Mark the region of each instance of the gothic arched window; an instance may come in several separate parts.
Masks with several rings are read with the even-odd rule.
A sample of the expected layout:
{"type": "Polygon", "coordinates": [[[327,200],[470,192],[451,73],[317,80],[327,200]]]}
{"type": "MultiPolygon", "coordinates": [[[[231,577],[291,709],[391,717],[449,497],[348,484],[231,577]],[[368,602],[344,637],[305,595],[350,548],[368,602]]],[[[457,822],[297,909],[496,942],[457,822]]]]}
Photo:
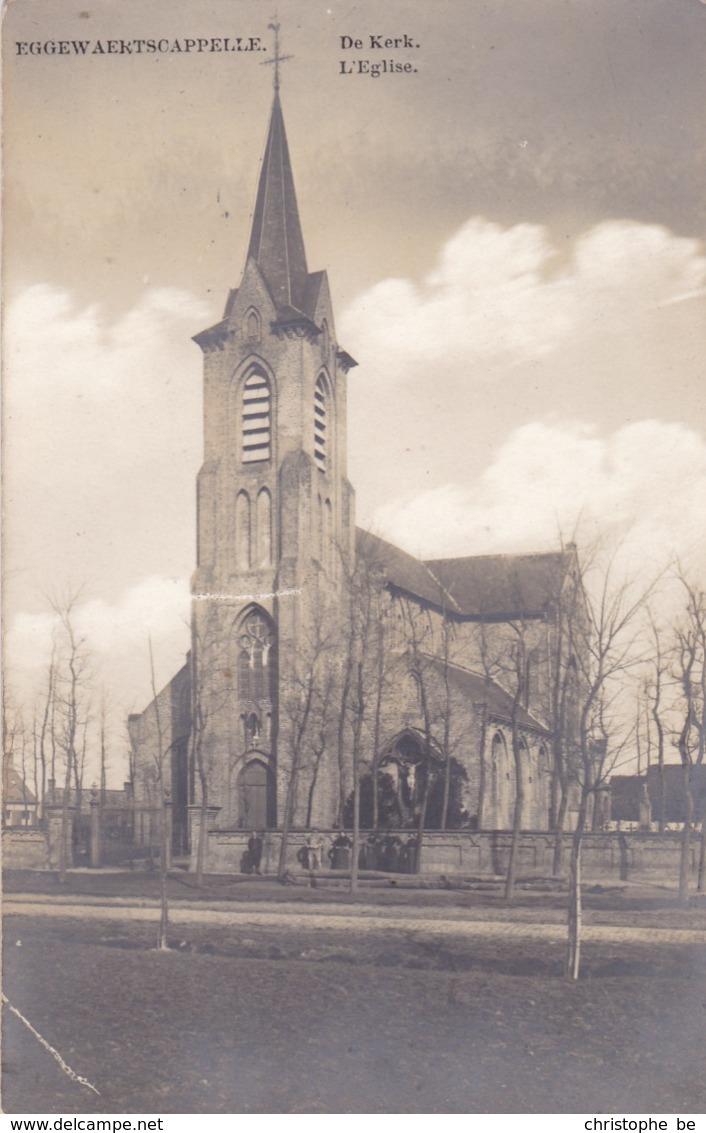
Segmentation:
{"type": "Polygon", "coordinates": [[[322,472],[326,471],[327,453],[327,391],[324,376],[320,375],[316,384],[314,400],[314,455],[317,466],[322,472]]]}
{"type": "Polygon", "coordinates": [[[246,330],[248,339],[252,342],[256,342],[260,340],[261,335],[260,328],[260,320],[257,311],[251,308],[247,315],[246,324],[246,330]]]}
{"type": "Polygon", "coordinates": [[[257,536],[257,545],[255,565],[259,567],[269,567],[272,562],[271,500],[271,496],[267,489],[263,487],[257,495],[257,512],[256,516],[257,536]]]}
{"type": "Polygon", "coordinates": [[[332,505],[330,499],[326,499],[324,506],[325,528],[324,537],[325,541],[324,554],[325,565],[329,572],[333,571],[335,559],[334,548],[333,515],[332,505]]]}
{"type": "Polygon", "coordinates": [[[388,621],[389,630],[390,648],[395,651],[399,652],[405,649],[406,639],[403,608],[399,598],[393,597],[391,603],[388,621]]]}
{"type": "Polygon", "coordinates": [[[246,463],[269,460],[271,455],[271,395],[269,383],[265,375],[259,370],[254,370],[246,379],[243,388],[242,417],[242,460],[246,463]]]}
{"type": "Polygon", "coordinates": [[[236,499],[235,524],[235,540],[236,564],[241,569],[249,570],[251,566],[251,539],[250,502],[247,493],[240,491],[236,499]]]}
{"type": "Polygon", "coordinates": [[[493,739],[491,749],[491,796],[493,805],[497,807],[499,803],[500,793],[499,779],[507,761],[507,751],[504,738],[500,733],[496,733],[493,739]]]}
{"type": "Polygon", "coordinates": [[[408,673],[408,686],[410,689],[416,707],[421,709],[422,705],[422,692],[421,679],[419,673],[411,669],[408,673]]]}
{"type": "Polygon", "coordinates": [[[317,506],[316,519],[317,527],[316,540],[317,556],[320,564],[323,565],[324,547],[325,540],[324,529],[324,524],[323,503],[322,496],[318,493],[317,500],[317,506]]]}
{"type": "Polygon", "coordinates": [[[532,768],[530,752],[528,745],[524,737],[520,737],[518,744],[520,763],[520,770],[524,781],[526,779],[532,783],[532,768]]]}
{"type": "Polygon", "coordinates": [[[272,700],[274,659],[275,633],[271,623],[264,613],[258,610],[252,610],[245,618],[240,628],[239,677],[239,691],[241,701],[253,701],[272,700]]]}
{"type": "Polygon", "coordinates": [[[239,694],[241,701],[246,702],[252,699],[252,686],[251,673],[250,654],[246,649],[242,649],[239,653],[238,666],[238,684],[239,694]]]}

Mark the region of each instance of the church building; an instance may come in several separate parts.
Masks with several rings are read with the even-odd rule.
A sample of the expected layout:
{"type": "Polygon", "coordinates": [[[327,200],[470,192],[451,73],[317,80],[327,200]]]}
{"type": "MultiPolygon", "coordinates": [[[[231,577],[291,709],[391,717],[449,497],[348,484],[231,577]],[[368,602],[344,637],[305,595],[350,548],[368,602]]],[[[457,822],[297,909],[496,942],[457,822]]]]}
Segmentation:
{"type": "Polygon", "coordinates": [[[532,830],[550,830],[557,804],[551,731],[557,704],[555,676],[562,649],[556,614],[560,595],[576,576],[576,552],[572,544],[556,553],[419,560],[381,538],[356,528],[354,490],[348,478],[347,386],[357,364],[337,338],[327,275],[308,266],[277,82],[243,276],[227,298],[222,319],[193,338],[203,355],[204,458],[197,480],[197,561],[192,580],[192,644],[185,666],[142,713],[129,718],[137,839],[143,839],[164,790],[171,795],[174,852],[194,854],[198,824],[207,823],[206,858],[217,841],[234,871],[238,869],[245,831],[259,830],[275,841],[285,829],[333,831],[352,824],[354,776],[360,782],[360,822],[363,829],[506,830],[512,828],[518,773],[523,778],[522,826],[532,830]]]}

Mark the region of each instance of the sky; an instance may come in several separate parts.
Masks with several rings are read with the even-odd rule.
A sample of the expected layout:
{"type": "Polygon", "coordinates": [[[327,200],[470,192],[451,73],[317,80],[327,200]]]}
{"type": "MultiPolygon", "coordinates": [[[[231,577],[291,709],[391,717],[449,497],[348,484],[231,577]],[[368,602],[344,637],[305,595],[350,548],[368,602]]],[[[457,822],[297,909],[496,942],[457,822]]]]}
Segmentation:
{"type": "MultiPolygon", "coordinates": [[[[280,0],[283,106],[310,270],[329,271],[340,344],[359,361],[349,385],[349,473],[357,493],[357,522],[427,557],[553,549],[561,536],[622,538],[625,560],[651,571],[677,556],[690,573],[706,573],[706,385],[704,381],[706,6],[701,0],[600,0],[370,0],[280,0]],[[408,74],[341,74],[341,64],[411,62],[408,74]],[[370,48],[370,36],[403,40],[398,49],[370,48]],[[363,40],[363,50],[341,47],[342,36],[363,40]]],[[[83,587],[78,613],[119,714],[141,709],[150,698],[147,638],[152,637],[159,684],[177,670],[188,647],[189,577],[195,562],[195,476],[201,460],[201,355],[190,337],[217,320],[242,271],[272,95],[272,75],[265,52],[108,53],[108,41],[260,38],[269,51],[271,7],[262,0],[100,0],[85,7],[50,0],[14,0],[4,14],[4,451],[6,667],[17,687],[30,689],[47,661],[52,622],[47,597],[83,587]],[[44,43],[89,41],[85,55],[46,54],[44,43]]]]}

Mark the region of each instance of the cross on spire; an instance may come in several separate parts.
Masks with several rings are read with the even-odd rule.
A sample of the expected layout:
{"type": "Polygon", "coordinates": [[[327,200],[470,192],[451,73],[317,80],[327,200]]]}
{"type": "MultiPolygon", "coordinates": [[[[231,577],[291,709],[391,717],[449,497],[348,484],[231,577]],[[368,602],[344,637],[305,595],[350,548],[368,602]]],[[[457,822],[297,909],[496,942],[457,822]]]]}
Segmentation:
{"type": "Polygon", "coordinates": [[[278,94],[280,87],[280,64],[295,57],[293,55],[280,55],[280,42],[279,37],[280,25],[275,15],[268,25],[268,29],[274,31],[274,49],[272,58],[263,61],[261,65],[274,65],[274,91],[278,94]]]}

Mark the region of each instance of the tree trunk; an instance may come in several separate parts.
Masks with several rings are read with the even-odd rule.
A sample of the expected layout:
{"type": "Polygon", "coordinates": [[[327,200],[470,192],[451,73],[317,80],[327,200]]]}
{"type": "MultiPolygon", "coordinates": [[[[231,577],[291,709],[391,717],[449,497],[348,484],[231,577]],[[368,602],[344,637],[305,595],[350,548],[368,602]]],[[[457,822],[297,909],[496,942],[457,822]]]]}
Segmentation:
{"type": "Polygon", "coordinates": [[[679,903],[685,905],[689,902],[689,882],[691,839],[694,810],[694,801],[691,786],[691,768],[689,764],[684,764],[683,771],[686,811],[681,840],[679,876],[679,903]]]}
{"type": "Polygon", "coordinates": [[[580,962],[582,913],[581,892],[581,854],[583,834],[583,821],[578,822],[572,841],[569,876],[569,894],[567,928],[568,932],[565,968],[565,975],[567,979],[575,980],[579,977],[580,962]]]}
{"type": "Polygon", "coordinates": [[[295,779],[294,767],[293,767],[288,784],[284,810],[277,875],[280,882],[283,882],[287,872],[286,863],[289,833],[290,833],[294,803],[295,779]]]}
{"type": "Polygon", "coordinates": [[[563,840],[564,828],[568,806],[568,785],[560,783],[560,798],[556,818],[556,824],[553,853],[552,870],[552,876],[556,877],[560,875],[562,869],[563,859],[563,840]]]}
{"type": "Polygon", "coordinates": [[[162,790],[161,822],[160,883],[160,917],[158,937],[158,950],[168,950],[168,932],[169,916],[167,882],[168,884],[168,844],[169,832],[166,817],[166,801],[162,790]]]}
{"type": "Polygon", "coordinates": [[[312,823],[313,805],[314,797],[321,761],[325,747],[323,746],[315,752],[315,760],[307,795],[306,828],[310,830],[312,823]]]}
{"type": "Polygon", "coordinates": [[[353,893],[357,891],[358,885],[360,842],[360,795],[359,754],[357,750],[354,752],[353,769],[354,784],[353,789],[353,826],[350,892],[353,893]]]}
{"type": "Polygon", "coordinates": [[[201,799],[199,832],[197,846],[196,879],[196,883],[198,887],[203,887],[204,870],[206,851],[208,808],[208,800],[207,777],[203,771],[199,768],[199,772],[201,787],[201,799]]]}
{"type": "Polygon", "coordinates": [[[451,702],[449,672],[449,653],[450,645],[449,640],[450,628],[445,615],[443,628],[444,638],[443,671],[444,677],[444,737],[443,742],[445,759],[443,797],[441,821],[441,829],[445,831],[447,827],[451,777],[451,756],[450,752],[451,718],[451,702]]]}
{"type": "Polygon", "coordinates": [[[358,888],[359,858],[360,850],[360,763],[361,741],[365,704],[364,662],[361,656],[357,661],[356,672],[356,714],[354,722],[353,735],[353,834],[350,893],[356,892],[358,888]]]}
{"type": "Polygon", "coordinates": [[[101,749],[100,758],[100,805],[105,808],[106,801],[107,779],[107,761],[106,754],[105,727],[102,725],[100,744],[101,749]]]}
{"type": "Polygon", "coordinates": [[[384,670],[384,640],[382,628],[378,628],[377,650],[378,655],[375,709],[373,731],[373,746],[371,766],[372,784],[372,830],[377,830],[379,826],[379,794],[378,767],[380,736],[380,728],[382,705],[384,670]]]}
{"type": "Polygon", "coordinates": [[[479,768],[480,772],[478,804],[477,830],[483,830],[485,823],[485,803],[487,778],[486,761],[487,711],[487,700],[483,706],[483,711],[481,723],[479,747],[480,759],[479,768]]]}
{"type": "MultiPolygon", "coordinates": [[[[67,758],[62,805],[61,838],[59,860],[59,883],[65,884],[68,866],[67,855],[68,857],[67,843],[69,836],[71,776],[72,753],[70,747],[67,747],[66,760],[67,758]]],[[[73,830],[70,844],[73,845],[73,830]]]]}
{"type": "Polygon", "coordinates": [[[346,718],[349,702],[353,660],[353,642],[351,633],[349,637],[345,662],[345,670],[338,723],[338,755],[339,789],[338,811],[335,824],[339,829],[343,829],[346,799],[345,782],[345,744],[344,739],[346,718]]]}
{"type": "Polygon", "coordinates": [[[658,827],[659,833],[664,833],[666,826],[666,781],[664,761],[664,744],[663,735],[660,724],[658,735],[658,763],[659,785],[660,813],[658,827]]]}
{"type": "Polygon", "coordinates": [[[508,866],[505,882],[504,896],[506,901],[511,901],[514,895],[521,837],[524,800],[524,782],[519,739],[514,733],[512,741],[515,770],[515,801],[512,836],[508,866]]]}
{"type": "Polygon", "coordinates": [[[419,874],[421,867],[422,851],[428,798],[433,780],[433,776],[430,770],[428,770],[424,793],[418,821],[418,833],[417,840],[416,859],[414,872],[419,874]]]}

